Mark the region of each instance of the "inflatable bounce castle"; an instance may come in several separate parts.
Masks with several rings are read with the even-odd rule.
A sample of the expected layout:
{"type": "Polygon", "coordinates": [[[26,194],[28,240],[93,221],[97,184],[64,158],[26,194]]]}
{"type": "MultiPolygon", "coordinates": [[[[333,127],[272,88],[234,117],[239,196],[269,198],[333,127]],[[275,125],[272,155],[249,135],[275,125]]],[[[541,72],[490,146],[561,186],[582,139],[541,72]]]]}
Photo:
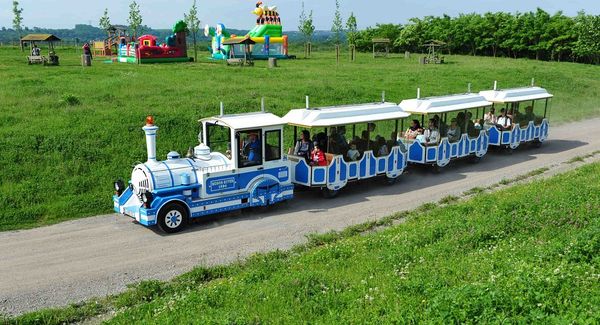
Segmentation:
{"type": "Polygon", "coordinates": [[[283,31],[280,17],[276,7],[265,7],[261,1],[256,4],[256,8],[252,13],[257,15],[256,26],[244,36],[240,36],[232,35],[228,32],[223,24],[218,24],[215,29],[207,25],[205,28],[205,36],[212,37],[211,51],[213,59],[244,58],[244,48],[240,45],[226,45],[222,44],[227,40],[249,38],[256,43],[251,46],[251,54],[253,59],[265,59],[272,58],[285,59],[294,58],[288,55],[288,35],[283,35],[283,31]]]}
{"type": "Polygon", "coordinates": [[[186,30],[188,25],[183,21],[178,21],[173,28],[173,34],[167,37],[164,43],[160,44],[157,43],[157,37],[150,35],[144,35],[140,37],[134,42],[126,42],[125,38],[121,38],[121,40],[118,51],[118,62],[127,63],[141,63],[139,64],[152,63],[183,62],[188,62],[192,60],[187,54],[186,30]]]}

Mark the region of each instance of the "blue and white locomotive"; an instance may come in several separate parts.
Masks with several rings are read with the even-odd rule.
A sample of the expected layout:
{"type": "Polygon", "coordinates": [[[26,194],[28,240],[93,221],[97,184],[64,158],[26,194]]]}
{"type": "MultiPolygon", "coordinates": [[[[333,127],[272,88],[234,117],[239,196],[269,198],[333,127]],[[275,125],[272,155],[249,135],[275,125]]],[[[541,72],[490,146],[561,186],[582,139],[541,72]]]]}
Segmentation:
{"type": "Polygon", "coordinates": [[[140,223],[146,226],[158,225],[160,229],[168,233],[180,231],[191,218],[249,207],[264,206],[293,198],[293,189],[288,162],[282,151],[282,141],[283,123],[282,119],[270,113],[260,113],[220,116],[201,120],[203,132],[199,135],[199,143],[185,158],[174,152],[170,152],[165,161],[157,161],[156,156],[156,134],[158,127],[154,125],[153,117],[148,117],[143,129],[146,136],[148,157],[146,162],[134,166],[129,187],[119,180],[115,184],[116,193],[113,198],[115,211],[133,218],[140,223]]]}
{"type": "Polygon", "coordinates": [[[156,135],[158,128],[149,116],[144,127],[148,154],[147,161],[134,167],[129,184],[119,181],[115,182],[114,211],[129,216],[145,226],[157,226],[166,233],[173,233],[182,230],[190,219],[243,208],[270,205],[294,198],[294,186],[320,189],[326,197],[333,197],[348,183],[381,176],[393,184],[409,164],[431,165],[437,169],[446,166],[451,160],[469,157],[477,161],[486,155],[489,146],[497,146],[513,149],[525,141],[538,145],[547,139],[549,127],[547,116],[551,95],[545,89],[531,86],[517,89],[483,91],[478,94],[462,94],[405,100],[398,104],[386,102],[384,98],[378,103],[316,108],[310,108],[307,101],[306,108],[290,110],[284,118],[263,111],[255,113],[225,115],[221,107],[221,115],[200,120],[202,130],[198,138],[199,144],[183,157],[178,152],[170,152],[164,162],[156,158],[156,135]],[[284,155],[284,128],[287,124],[294,129],[294,142],[298,137],[298,128],[311,130],[318,141],[321,134],[326,140],[318,146],[324,149],[327,164],[315,164],[306,157],[295,154],[291,149],[284,155]],[[405,124],[419,120],[437,124],[439,136],[435,142],[402,136],[405,124]],[[496,106],[505,106],[504,111],[510,110],[513,120],[510,127],[484,122],[496,106]],[[348,146],[361,141],[365,143],[359,155],[353,159],[348,158],[348,146]],[[388,139],[375,133],[392,131],[388,139]],[[451,137],[450,129],[462,130],[451,137]],[[385,144],[386,150],[377,145],[377,141],[385,144]],[[339,149],[341,143],[346,150],[339,149]]]}

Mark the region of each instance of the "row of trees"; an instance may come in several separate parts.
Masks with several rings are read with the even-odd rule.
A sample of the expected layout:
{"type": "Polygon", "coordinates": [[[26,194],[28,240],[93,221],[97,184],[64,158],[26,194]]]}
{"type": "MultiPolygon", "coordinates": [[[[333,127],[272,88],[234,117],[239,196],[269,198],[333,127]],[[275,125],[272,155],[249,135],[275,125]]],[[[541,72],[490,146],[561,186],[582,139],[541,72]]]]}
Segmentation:
{"type": "MultiPolygon", "coordinates": [[[[340,4],[339,0],[335,0],[335,10],[332,24],[330,41],[334,44],[339,45],[343,43],[347,40],[349,44],[355,44],[358,33],[357,20],[353,13],[351,13],[344,26],[344,24],[340,9],[340,4]]],[[[305,43],[312,42],[315,32],[315,28],[313,18],[313,13],[312,9],[308,14],[306,14],[304,2],[302,2],[302,7],[299,19],[298,31],[302,34],[305,43]]]]}
{"type": "Polygon", "coordinates": [[[589,63],[600,63],[600,16],[588,15],[581,11],[576,17],[565,16],[562,12],[551,15],[540,8],[534,12],[512,14],[502,12],[479,14],[462,14],[457,17],[444,16],[438,17],[412,18],[407,25],[384,24],[361,31],[357,35],[356,45],[359,50],[368,51],[371,46],[371,39],[377,37],[384,37],[393,40],[393,50],[397,52],[402,51],[421,52],[425,49],[421,46],[431,40],[438,40],[446,43],[445,51],[450,54],[461,54],[518,57],[523,57],[542,60],[554,60],[559,61],[568,60],[589,63]]]}

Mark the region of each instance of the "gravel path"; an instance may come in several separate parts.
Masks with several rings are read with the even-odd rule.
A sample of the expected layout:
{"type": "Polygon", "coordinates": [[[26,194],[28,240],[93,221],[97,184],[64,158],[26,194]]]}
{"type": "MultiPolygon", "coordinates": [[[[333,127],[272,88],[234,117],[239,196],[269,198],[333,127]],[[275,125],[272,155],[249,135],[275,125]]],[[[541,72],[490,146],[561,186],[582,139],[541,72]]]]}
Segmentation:
{"type": "MultiPolygon", "coordinates": [[[[266,211],[249,211],[199,221],[183,233],[167,236],[133,223],[131,219],[113,214],[87,218],[35,229],[0,233],[0,314],[14,315],[46,307],[60,306],[94,297],[117,293],[125,289],[126,285],[146,279],[166,280],[189,270],[198,265],[211,265],[227,263],[254,253],[288,248],[306,241],[305,234],[342,229],[351,225],[383,217],[397,211],[415,208],[425,202],[436,201],[448,195],[457,195],[476,186],[482,187],[523,174],[541,167],[549,167],[553,171],[563,171],[575,165],[560,164],[578,155],[584,155],[600,149],[600,118],[549,129],[552,137],[540,149],[522,147],[511,155],[491,151],[478,165],[465,162],[454,162],[437,175],[421,168],[414,168],[395,185],[387,186],[378,180],[351,185],[333,200],[322,199],[314,192],[299,192],[295,200],[266,211]]],[[[111,204],[109,192],[106,204],[111,204]]]]}

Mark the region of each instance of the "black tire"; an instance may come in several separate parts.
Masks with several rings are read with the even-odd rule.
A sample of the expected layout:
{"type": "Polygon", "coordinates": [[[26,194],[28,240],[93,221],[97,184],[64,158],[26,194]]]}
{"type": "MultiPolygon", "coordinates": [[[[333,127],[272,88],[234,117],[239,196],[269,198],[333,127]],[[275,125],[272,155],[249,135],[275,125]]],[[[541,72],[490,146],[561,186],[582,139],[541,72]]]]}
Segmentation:
{"type": "Polygon", "coordinates": [[[469,159],[470,164],[471,163],[474,164],[478,164],[482,159],[482,157],[478,157],[474,155],[469,159]]]}
{"type": "Polygon", "coordinates": [[[514,149],[509,146],[511,145],[507,145],[505,149],[505,153],[509,155],[512,155],[514,151],[514,149]]]}
{"type": "Polygon", "coordinates": [[[542,147],[543,142],[536,140],[532,142],[532,146],[535,148],[539,148],[542,147]]]}
{"type": "Polygon", "coordinates": [[[393,185],[398,181],[399,177],[400,176],[394,177],[389,177],[385,176],[385,180],[387,185],[393,185]]]}
{"type": "Polygon", "coordinates": [[[432,167],[432,171],[434,174],[438,174],[440,173],[442,168],[444,168],[436,164],[433,164],[432,167]]]}
{"type": "Polygon", "coordinates": [[[174,203],[169,203],[161,208],[159,213],[157,222],[158,226],[163,232],[168,233],[176,233],[182,230],[187,226],[189,217],[188,212],[186,208],[181,205],[183,204],[172,202],[174,203]]]}
{"type": "Polygon", "coordinates": [[[322,188],[321,192],[324,198],[330,199],[334,198],[339,194],[339,190],[331,190],[326,187],[322,188]]]}

